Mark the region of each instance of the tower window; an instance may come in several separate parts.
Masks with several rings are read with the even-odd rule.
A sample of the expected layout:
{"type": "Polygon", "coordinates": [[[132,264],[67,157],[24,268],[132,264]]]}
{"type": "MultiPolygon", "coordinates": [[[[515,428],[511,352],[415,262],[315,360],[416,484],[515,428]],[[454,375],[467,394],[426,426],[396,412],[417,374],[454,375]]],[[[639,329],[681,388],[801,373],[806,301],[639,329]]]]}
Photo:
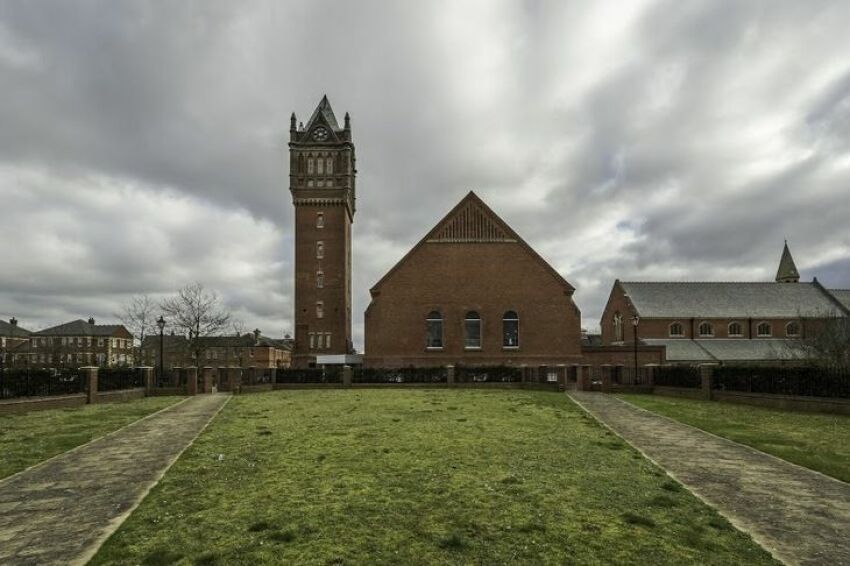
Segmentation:
{"type": "Polygon", "coordinates": [[[731,322],[728,326],[728,336],[733,337],[739,337],[743,335],[742,326],[739,322],[731,322]]]}
{"type": "Polygon", "coordinates": [[[772,333],[771,325],[766,322],[760,322],[757,327],[757,335],[760,337],[771,337],[772,333]]]}
{"type": "Polygon", "coordinates": [[[329,176],[333,174],[333,159],[329,156],[326,161],[326,172],[329,176]]]}
{"type": "Polygon", "coordinates": [[[786,326],[786,336],[791,337],[800,337],[800,325],[795,321],[790,321],[786,326]]]}
{"type": "Polygon", "coordinates": [[[436,311],[431,311],[426,318],[426,348],[435,348],[440,349],[443,347],[442,328],[443,321],[440,312],[436,311]]]}
{"type": "Polygon", "coordinates": [[[699,336],[704,337],[714,337],[714,330],[713,326],[710,322],[704,321],[699,325],[698,330],[699,336]]]}
{"type": "Polygon", "coordinates": [[[310,349],[312,350],[316,348],[316,337],[315,333],[309,333],[309,337],[310,349]]]}
{"type": "Polygon", "coordinates": [[[324,310],[324,308],[323,301],[317,301],[316,304],[316,317],[320,319],[323,318],[324,310]]]}
{"type": "Polygon", "coordinates": [[[318,241],[316,244],[316,255],[317,259],[321,259],[324,258],[324,245],[322,241],[318,241]]]}
{"type": "Polygon", "coordinates": [[[465,317],[464,324],[465,339],[464,346],[467,349],[481,349],[481,320],[479,314],[474,311],[468,311],[465,317]]]}
{"type": "Polygon", "coordinates": [[[616,312],[613,317],[612,323],[613,331],[613,342],[621,342],[624,340],[623,335],[623,318],[621,313],[616,312]]]}
{"type": "Polygon", "coordinates": [[[684,335],[683,328],[682,324],[678,322],[675,322],[670,325],[669,330],[669,337],[683,337],[684,335]]]}
{"type": "Polygon", "coordinates": [[[503,347],[508,348],[516,348],[519,346],[518,337],[518,325],[519,321],[517,313],[514,311],[507,311],[503,316],[503,347]]]}
{"type": "Polygon", "coordinates": [[[316,275],[316,284],[317,288],[322,289],[324,286],[324,275],[322,271],[318,271],[316,275]]]}
{"type": "Polygon", "coordinates": [[[310,156],[307,161],[307,174],[311,176],[314,172],[314,159],[310,156]]]}
{"type": "Polygon", "coordinates": [[[318,212],[317,214],[316,223],[316,227],[319,228],[323,228],[324,226],[324,213],[322,212],[318,212]]]}
{"type": "Polygon", "coordinates": [[[331,348],[331,333],[326,333],[325,336],[325,348],[331,348]]]}
{"type": "Polygon", "coordinates": [[[324,174],[324,161],[321,157],[317,159],[317,174],[321,175],[324,174]]]}

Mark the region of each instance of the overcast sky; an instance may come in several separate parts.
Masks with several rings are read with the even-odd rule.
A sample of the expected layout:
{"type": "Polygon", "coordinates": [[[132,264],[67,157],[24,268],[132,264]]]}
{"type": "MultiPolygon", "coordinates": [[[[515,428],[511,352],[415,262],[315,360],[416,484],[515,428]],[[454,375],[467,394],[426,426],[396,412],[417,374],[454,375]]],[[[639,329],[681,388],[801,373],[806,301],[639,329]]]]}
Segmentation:
{"type": "Polygon", "coordinates": [[[30,330],[89,315],[106,322],[133,293],[162,296],[194,280],[218,290],[246,327],[274,337],[292,331],[292,218],[286,146],[291,111],[305,121],[326,92],[339,119],[350,111],[358,158],[358,209],[354,225],[354,334],[359,348],[369,287],[472,188],[575,287],[584,327],[595,328],[613,280],[772,280],[786,237],[805,281],[815,276],[829,286],[850,288],[850,2],[791,1],[467,2],[284,2],[0,1],[0,317],[16,316],[30,330]]]}

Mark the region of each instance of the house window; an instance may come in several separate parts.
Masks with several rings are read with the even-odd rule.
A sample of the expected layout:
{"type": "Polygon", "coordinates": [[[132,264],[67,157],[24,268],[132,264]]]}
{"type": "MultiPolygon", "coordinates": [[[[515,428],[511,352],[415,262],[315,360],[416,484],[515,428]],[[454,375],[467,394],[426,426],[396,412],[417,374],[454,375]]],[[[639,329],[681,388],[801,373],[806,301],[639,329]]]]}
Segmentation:
{"type": "Polygon", "coordinates": [[[699,324],[698,330],[699,336],[704,337],[714,337],[714,330],[713,325],[709,322],[705,321],[699,324]]]}
{"type": "Polygon", "coordinates": [[[481,320],[479,314],[474,311],[468,311],[465,317],[464,324],[465,340],[464,347],[468,349],[481,349],[481,320]]]}
{"type": "Polygon", "coordinates": [[[319,271],[318,271],[316,275],[316,284],[317,288],[322,289],[324,285],[324,276],[323,272],[319,271]]]}
{"type": "Polygon", "coordinates": [[[613,330],[614,342],[622,342],[624,338],[623,337],[623,318],[620,312],[616,312],[613,317],[613,330]]]}
{"type": "Polygon", "coordinates": [[[322,241],[318,241],[316,244],[316,255],[317,259],[322,259],[324,256],[324,245],[322,241]]]}
{"type": "Polygon", "coordinates": [[[771,325],[766,322],[760,322],[757,327],[757,335],[760,337],[771,337],[772,333],[771,325]]]}
{"type": "Polygon", "coordinates": [[[786,324],[786,337],[800,337],[800,326],[795,320],[786,324]]]}
{"type": "Polygon", "coordinates": [[[518,339],[518,325],[519,321],[517,313],[514,311],[507,311],[503,316],[503,347],[508,348],[516,348],[519,346],[518,339]]]}
{"type": "Polygon", "coordinates": [[[307,174],[311,176],[314,172],[314,158],[310,157],[307,162],[307,174]]]}
{"type": "Polygon", "coordinates": [[[669,330],[669,337],[684,337],[683,325],[679,322],[675,322],[670,325],[669,330]]]}
{"type": "Polygon", "coordinates": [[[317,301],[316,304],[316,317],[320,319],[323,318],[324,311],[323,306],[323,301],[317,301]]]}
{"type": "Polygon", "coordinates": [[[319,228],[323,228],[324,226],[324,213],[322,212],[318,212],[317,214],[316,223],[316,227],[319,228]]]}
{"type": "Polygon", "coordinates": [[[733,337],[738,337],[743,336],[742,325],[738,322],[731,322],[728,326],[728,336],[733,337]]]}
{"type": "Polygon", "coordinates": [[[442,336],[443,332],[442,326],[443,322],[440,312],[436,311],[431,311],[426,318],[426,348],[442,349],[443,345],[443,340],[442,336]]]}

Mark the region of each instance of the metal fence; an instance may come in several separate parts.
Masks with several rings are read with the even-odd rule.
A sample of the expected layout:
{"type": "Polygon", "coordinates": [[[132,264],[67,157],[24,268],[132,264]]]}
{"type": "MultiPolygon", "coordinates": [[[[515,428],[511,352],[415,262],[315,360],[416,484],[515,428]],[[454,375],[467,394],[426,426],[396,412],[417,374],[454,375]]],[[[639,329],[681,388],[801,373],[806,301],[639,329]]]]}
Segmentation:
{"type": "Polygon", "coordinates": [[[187,369],[175,367],[171,368],[165,368],[163,373],[157,366],[154,371],[154,385],[158,388],[184,387],[186,385],[187,377],[187,369]]]}
{"type": "Polygon", "coordinates": [[[832,397],[837,398],[850,398],[850,368],[808,366],[800,367],[765,367],[743,366],[723,366],[714,369],[713,389],[720,390],[800,396],[832,397]]]}
{"type": "MultiPolygon", "coordinates": [[[[491,382],[508,383],[519,382],[523,381],[522,369],[517,367],[503,366],[474,367],[468,366],[457,366],[455,372],[455,381],[458,383],[486,383],[491,382]]],[[[538,380],[545,383],[546,377],[543,372],[538,372],[538,380]]]]}
{"type": "Polygon", "coordinates": [[[86,387],[77,369],[11,369],[5,368],[0,371],[0,399],[8,399],[25,397],[48,396],[85,393],[86,387]]]}
{"type": "Polygon", "coordinates": [[[694,366],[660,366],[655,368],[654,377],[654,385],[661,386],[689,388],[700,388],[702,384],[699,368],[694,366]]]}
{"type": "Polygon", "coordinates": [[[444,367],[431,367],[429,368],[394,368],[390,369],[380,368],[355,368],[352,373],[352,383],[447,383],[448,375],[448,370],[444,367]]]}
{"type": "Polygon", "coordinates": [[[277,369],[275,382],[281,384],[305,384],[328,383],[342,383],[342,372],[341,368],[336,367],[323,368],[300,369],[277,369]]]}
{"type": "Polygon", "coordinates": [[[621,366],[616,366],[612,368],[611,381],[613,385],[630,386],[640,386],[649,384],[647,367],[621,366]]]}
{"type": "Polygon", "coordinates": [[[98,391],[111,391],[131,389],[144,387],[143,375],[141,368],[100,368],[98,371],[98,391]]]}

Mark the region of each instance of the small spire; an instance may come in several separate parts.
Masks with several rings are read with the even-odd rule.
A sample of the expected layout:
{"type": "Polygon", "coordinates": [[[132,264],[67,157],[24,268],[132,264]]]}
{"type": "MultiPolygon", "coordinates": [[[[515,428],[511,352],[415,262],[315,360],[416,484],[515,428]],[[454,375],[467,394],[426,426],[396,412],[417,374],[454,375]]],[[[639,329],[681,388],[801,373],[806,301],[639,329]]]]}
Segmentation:
{"type": "Polygon", "coordinates": [[[775,281],[779,283],[798,283],[800,277],[794,261],[787,244],[787,239],[785,242],[782,254],[776,276],[775,281]]]}
{"type": "Polygon", "coordinates": [[[292,112],[290,122],[290,130],[292,131],[296,129],[296,116],[294,112],[292,112]]]}
{"type": "Polygon", "coordinates": [[[350,117],[348,112],[346,112],[344,119],[344,129],[349,131],[351,127],[350,122],[350,117]]]}

